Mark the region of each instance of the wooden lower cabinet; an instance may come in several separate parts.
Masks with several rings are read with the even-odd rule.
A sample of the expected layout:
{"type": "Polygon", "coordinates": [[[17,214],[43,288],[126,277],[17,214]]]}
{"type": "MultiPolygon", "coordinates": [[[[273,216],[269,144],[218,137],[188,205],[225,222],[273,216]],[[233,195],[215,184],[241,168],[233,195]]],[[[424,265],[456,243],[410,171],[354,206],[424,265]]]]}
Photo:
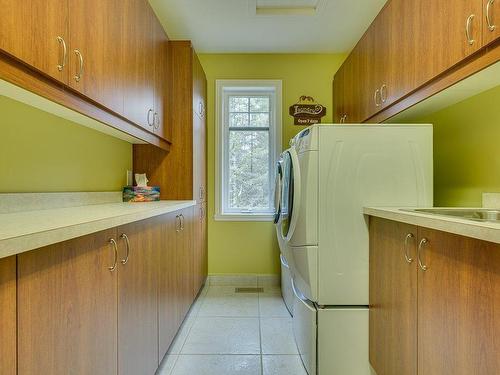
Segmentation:
{"type": "Polygon", "coordinates": [[[370,363],[378,375],[441,375],[445,374],[468,375],[494,375],[500,373],[500,323],[498,318],[500,309],[500,245],[443,232],[404,224],[372,217],[370,221],[370,363]],[[406,238],[411,233],[413,237],[406,238]]]}
{"type": "Polygon", "coordinates": [[[195,207],[194,234],[194,255],[193,259],[194,261],[193,284],[193,295],[196,296],[205,283],[207,277],[208,271],[207,237],[207,226],[206,213],[207,215],[206,203],[200,203],[195,207]]]}
{"type": "Polygon", "coordinates": [[[500,245],[424,228],[419,228],[419,238],[428,240],[427,244],[422,247],[421,258],[427,270],[418,270],[418,362],[419,374],[432,375],[452,374],[457,375],[493,375],[500,374],[500,245]]]}
{"type": "Polygon", "coordinates": [[[409,225],[371,217],[370,226],[370,274],[369,285],[370,291],[369,330],[369,342],[370,362],[379,375],[417,375],[417,369],[417,274],[414,261],[417,228],[409,225]]]}
{"type": "Polygon", "coordinates": [[[157,244],[153,243],[154,237],[154,220],[144,220],[137,223],[128,224],[117,229],[117,237],[120,243],[119,247],[118,282],[118,367],[119,375],[153,374],[158,366],[158,273],[159,250],[157,244]]]}
{"type": "Polygon", "coordinates": [[[47,374],[117,374],[117,272],[108,270],[114,261],[114,252],[109,240],[115,236],[115,230],[108,230],[18,255],[18,375],[47,374]]]}
{"type": "Polygon", "coordinates": [[[176,281],[177,301],[177,318],[181,322],[185,317],[193,300],[193,254],[194,250],[193,229],[194,214],[193,207],[180,211],[177,221],[178,225],[176,231],[176,251],[177,277],[176,281]]]}
{"type": "Polygon", "coordinates": [[[55,375],[78,374],[153,375],[166,352],[194,300],[193,289],[194,245],[195,215],[193,206],[174,213],[163,215],[67,241],[0,260],[0,375],[47,374],[55,375]],[[17,343],[17,374],[16,369],[16,339],[17,343]]]}
{"type": "Polygon", "coordinates": [[[178,302],[177,295],[177,286],[178,270],[176,266],[176,259],[177,253],[176,242],[178,219],[178,214],[172,213],[160,217],[155,227],[155,229],[160,251],[159,262],[159,284],[158,313],[159,335],[159,361],[163,358],[172,342],[181,323],[177,315],[177,306],[178,302]]]}
{"type": "Polygon", "coordinates": [[[0,375],[13,375],[17,374],[17,365],[16,357],[17,353],[16,346],[17,337],[16,322],[17,305],[16,302],[17,295],[16,288],[16,257],[12,256],[6,258],[0,259],[0,375]]]}

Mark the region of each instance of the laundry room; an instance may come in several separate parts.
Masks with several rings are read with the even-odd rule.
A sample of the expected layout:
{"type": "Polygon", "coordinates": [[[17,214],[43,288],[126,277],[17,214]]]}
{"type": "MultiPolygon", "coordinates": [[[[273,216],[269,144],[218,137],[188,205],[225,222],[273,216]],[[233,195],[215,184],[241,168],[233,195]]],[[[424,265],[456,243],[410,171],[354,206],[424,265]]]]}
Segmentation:
{"type": "Polygon", "coordinates": [[[91,375],[500,375],[500,129],[500,0],[113,0],[0,0],[0,367],[0,375],[70,374],[91,375]]]}

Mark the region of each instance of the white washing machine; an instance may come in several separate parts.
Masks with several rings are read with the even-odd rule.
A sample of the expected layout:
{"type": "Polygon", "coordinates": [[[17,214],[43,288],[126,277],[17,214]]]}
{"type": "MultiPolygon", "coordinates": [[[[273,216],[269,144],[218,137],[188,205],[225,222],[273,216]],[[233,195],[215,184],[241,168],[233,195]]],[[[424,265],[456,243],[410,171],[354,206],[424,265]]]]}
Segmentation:
{"type": "Polygon", "coordinates": [[[432,125],[385,125],[317,125],[307,128],[296,136],[288,153],[292,166],[290,175],[283,174],[281,199],[282,205],[282,224],[278,236],[288,254],[287,258],[292,274],[294,294],[293,324],[296,343],[308,375],[369,375],[371,371],[368,360],[368,292],[369,250],[367,221],[363,214],[363,206],[433,206],[433,186],[432,125]]]}

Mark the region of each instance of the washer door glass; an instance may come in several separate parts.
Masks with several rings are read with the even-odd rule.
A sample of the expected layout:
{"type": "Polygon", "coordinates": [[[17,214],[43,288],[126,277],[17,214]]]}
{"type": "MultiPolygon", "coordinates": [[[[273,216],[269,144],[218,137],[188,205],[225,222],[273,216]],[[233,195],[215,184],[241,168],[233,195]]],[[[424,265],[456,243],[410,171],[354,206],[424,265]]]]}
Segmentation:
{"type": "Polygon", "coordinates": [[[282,237],[285,238],[287,237],[290,229],[292,216],[293,212],[294,192],[294,174],[292,158],[290,152],[286,151],[283,155],[283,182],[281,202],[281,214],[282,222],[281,227],[282,237]]]}

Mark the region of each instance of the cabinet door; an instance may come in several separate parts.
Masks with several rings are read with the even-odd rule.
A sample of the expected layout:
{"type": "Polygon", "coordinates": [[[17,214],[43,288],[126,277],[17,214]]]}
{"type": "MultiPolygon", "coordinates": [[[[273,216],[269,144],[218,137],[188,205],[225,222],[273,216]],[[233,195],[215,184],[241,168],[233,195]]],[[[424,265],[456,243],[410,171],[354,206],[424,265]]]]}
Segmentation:
{"type": "Polygon", "coordinates": [[[202,203],[197,205],[195,209],[194,236],[194,258],[193,256],[194,270],[193,277],[194,283],[194,296],[196,296],[205,282],[207,275],[207,241],[206,232],[207,234],[206,225],[206,203],[202,203]]]}
{"type": "Polygon", "coordinates": [[[344,69],[345,65],[342,65],[336,73],[334,77],[333,84],[333,119],[334,123],[340,123],[343,121],[344,111],[344,69]]]}
{"type": "Polygon", "coordinates": [[[418,364],[419,374],[428,375],[454,374],[458,375],[479,374],[500,374],[500,325],[498,320],[500,308],[500,245],[428,229],[419,228],[419,238],[429,241],[421,246],[420,257],[422,264],[428,268],[424,271],[420,269],[418,276],[418,364]]]}
{"type": "Polygon", "coordinates": [[[206,198],[206,120],[193,113],[193,198],[202,203],[206,198]]]}
{"type": "Polygon", "coordinates": [[[69,70],[70,74],[70,86],[89,98],[119,114],[123,114],[123,94],[124,90],[122,64],[121,60],[123,47],[122,32],[123,27],[121,14],[123,7],[121,0],[89,0],[85,1],[75,0],[69,0],[69,32],[71,45],[69,70]],[[80,67],[80,57],[75,52],[81,55],[84,64],[80,67]]]}
{"type": "Polygon", "coordinates": [[[0,49],[51,77],[64,83],[68,83],[68,65],[63,63],[64,53],[63,39],[66,44],[67,51],[69,55],[68,22],[68,5],[67,0],[26,0],[20,1],[0,0],[0,49]]]}
{"type": "Polygon", "coordinates": [[[369,343],[370,361],[372,366],[378,374],[391,375],[417,375],[417,291],[416,246],[417,227],[405,224],[372,217],[370,221],[370,280],[369,343]]]}
{"type": "Polygon", "coordinates": [[[150,227],[151,221],[145,220],[117,228],[120,241],[120,259],[118,277],[118,344],[119,375],[154,374],[158,365],[158,328],[157,303],[158,281],[157,277],[158,269],[158,253],[153,245],[153,232],[150,227]],[[127,242],[123,235],[127,235],[129,246],[127,252],[127,242]]]}
{"type": "Polygon", "coordinates": [[[159,247],[160,254],[159,271],[159,360],[161,360],[167,351],[181,323],[178,319],[177,314],[177,296],[176,292],[178,271],[176,265],[176,213],[161,216],[158,220],[159,232],[160,237],[156,240],[159,247]]]}
{"type": "Polygon", "coordinates": [[[155,124],[155,133],[159,136],[170,141],[171,139],[171,131],[169,122],[167,120],[168,79],[168,38],[162,26],[155,16],[153,16],[154,39],[155,67],[155,116],[154,120],[155,124]]]}
{"type": "Polygon", "coordinates": [[[417,0],[419,7],[413,16],[416,20],[416,26],[413,35],[416,51],[416,88],[442,73],[482,47],[483,0],[454,1],[444,0],[417,0]],[[470,23],[470,38],[475,41],[470,44],[466,35],[467,18],[474,16],[470,23]]]}
{"type": "Polygon", "coordinates": [[[6,258],[0,259],[0,359],[0,375],[16,375],[17,371],[16,356],[17,358],[16,343],[17,337],[16,316],[17,312],[16,307],[16,300],[17,296],[16,285],[16,256],[12,256],[6,258]]]}
{"type": "Polygon", "coordinates": [[[117,374],[117,270],[111,272],[109,268],[114,262],[114,252],[109,240],[116,237],[114,229],[101,232],[18,255],[18,359],[18,374],[57,374],[117,374]]]}
{"type": "Polygon", "coordinates": [[[153,13],[147,1],[143,0],[124,0],[119,9],[123,9],[123,28],[122,37],[124,42],[122,63],[124,64],[124,113],[126,118],[135,123],[152,132],[154,131],[153,125],[154,105],[154,65],[153,61],[154,55],[153,30],[153,13]]]}
{"type": "Polygon", "coordinates": [[[419,12],[419,1],[391,0],[386,6],[379,16],[376,36],[377,40],[376,47],[378,71],[378,85],[377,87],[380,91],[380,110],[392,104],[410,92],[415,88],[415,68],[422,62],[417,60],[416,52],[417,48],[414,35],[417,26],[415,14],[419,12]]]}
{"type": "Polygon", "coordinates": [[[193,231],[193,207],[181,211],[178,221],[176,248],[177,275],[177,284],[176,288],[178,304],[177,305],[177,316],[179,321],[183,320],[193,300],[193,254],[194,250],[193,231]]]}
{"type": "Polygon", "coordinates": [[[484,11],[485,19],[483,23],[483,45],[486,45],[496,40],[500,37],[500,1],[496,0],[483,0],[484,11]]]}

